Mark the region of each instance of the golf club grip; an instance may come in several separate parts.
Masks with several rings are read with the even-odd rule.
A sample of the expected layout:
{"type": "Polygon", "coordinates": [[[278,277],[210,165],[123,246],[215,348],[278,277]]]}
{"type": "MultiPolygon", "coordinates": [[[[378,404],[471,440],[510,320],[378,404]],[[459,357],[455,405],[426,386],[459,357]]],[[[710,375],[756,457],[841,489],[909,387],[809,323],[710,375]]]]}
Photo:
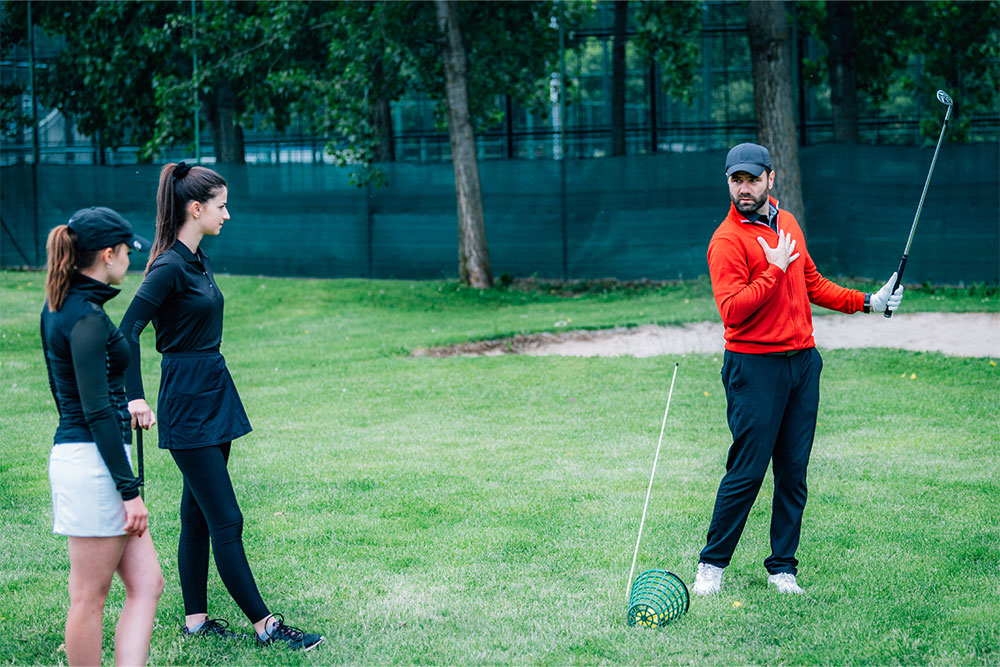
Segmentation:
{"type": "MultiPolygon", "coordinates": [[[[896,273],[896,280],[890,293],[890,296],[899,288],[908,256],[907,254],[903,254],[896,273]]],[[[887,306],[883,316],[886,318],[891,318],[892,312],[887,306]]]]}

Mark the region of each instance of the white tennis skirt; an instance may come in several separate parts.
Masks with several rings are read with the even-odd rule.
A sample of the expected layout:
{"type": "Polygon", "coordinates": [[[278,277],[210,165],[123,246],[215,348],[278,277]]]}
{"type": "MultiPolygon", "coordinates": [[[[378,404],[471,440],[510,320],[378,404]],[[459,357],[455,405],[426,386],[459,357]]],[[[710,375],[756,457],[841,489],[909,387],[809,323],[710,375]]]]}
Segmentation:
{"type": "MultiPolygon", "coordinates": [[[[60,443],[52,447],[49,464],[49,475],[53,508],[53,533],[77,537],[110,537],[123,535],[126,515],[122,498],[94,442],[81,443],[60,443]]],[[[131,466],[131,445],[124,445],[125,453],[131,466]]]]}

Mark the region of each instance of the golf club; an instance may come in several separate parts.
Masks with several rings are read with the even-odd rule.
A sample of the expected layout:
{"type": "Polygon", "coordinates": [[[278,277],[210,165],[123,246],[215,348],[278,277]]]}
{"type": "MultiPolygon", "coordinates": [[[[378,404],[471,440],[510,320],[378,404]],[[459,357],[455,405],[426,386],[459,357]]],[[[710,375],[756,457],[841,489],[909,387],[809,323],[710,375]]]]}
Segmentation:
{"type": "MultiPolygon", "coordinates": [[[[937,99],[947,106],[947,109],[940,135],[935,149],[930,167],[911,228],[909,235],[898,269],[895,283],[890,294],[894,294],[901,282],[903,273],[914,234],[922,209],[927,191],[935,166],[941,144],[946,131],[953,104],[952,98],[943,90],[937,90],[937,99]]],[[[893,312],[887,307],[884,313],[884,318],[891,318],[893,312]]]]}
{"type": "Polygon", "coordinates": [[[140,496],[144,498],[144,473],[143,450],[143,440],[142,427],[137,425],[135,431],[136,431],[137,465],[137,475],[139,479],[139,486],[140,496]]]}
{"type": "Polygon", "coordinates": [[[628,586],[626,595],[627,599],[631,593],[632,584],[636,561],[649,502],[654,477],[657,463],[659,456],[668,413],[679,364],[675,362],[675,367],[668,395],[668,398],[664,414],[658,443],[654,459],[652,471],[648,487],[637,540],[628,581],[628,586]]]}

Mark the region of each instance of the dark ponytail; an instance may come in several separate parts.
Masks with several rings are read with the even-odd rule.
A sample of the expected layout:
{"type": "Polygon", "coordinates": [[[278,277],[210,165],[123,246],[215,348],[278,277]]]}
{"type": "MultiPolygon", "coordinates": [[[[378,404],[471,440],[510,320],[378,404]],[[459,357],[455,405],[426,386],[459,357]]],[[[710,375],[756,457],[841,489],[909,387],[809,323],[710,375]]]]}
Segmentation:
{"type": "Polygon", "coordinates": [[[46,298],[51,312],[60,310],[65,300],[75,270],[90,267],[101,250],[83,250],[78,247],[76,234],[66,225],[59,225],[51,230],[48,236],[46,245],[47,259],[47,271],[45,287],[46,298]]]}
{"type": "Polygon", "coordinates": [[[205,203],[227,186],[226,180],[213,170],[199,166],[190,166],[182,162],[166,164],[161,171],[157,196],[157,214],[155,235],[146,268],[147,272],[158,255],[172,247],[177,242],[178,234],[186,219],[186,207],[188,202],[195,201],[205,203]]]}

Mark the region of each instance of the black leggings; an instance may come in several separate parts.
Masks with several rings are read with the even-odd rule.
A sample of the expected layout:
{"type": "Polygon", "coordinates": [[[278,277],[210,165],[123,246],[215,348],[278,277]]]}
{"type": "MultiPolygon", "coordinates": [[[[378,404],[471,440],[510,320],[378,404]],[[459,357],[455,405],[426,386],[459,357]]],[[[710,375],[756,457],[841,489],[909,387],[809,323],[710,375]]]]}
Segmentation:
{"type": "Polygon", "coordinates": [[[207,585],[209,546],[210,540],[219,575],[233,599],[252,623],[267,617],[269,612],[260,595],[248,563],[242,543],[243,518],[237,503],[227,468],[231,442],[216,446],[170,451],[183,476],[183,489],[180,506],[181,529],[178,550],[178,565],[186,615],[207,613],[207,585]]]}

